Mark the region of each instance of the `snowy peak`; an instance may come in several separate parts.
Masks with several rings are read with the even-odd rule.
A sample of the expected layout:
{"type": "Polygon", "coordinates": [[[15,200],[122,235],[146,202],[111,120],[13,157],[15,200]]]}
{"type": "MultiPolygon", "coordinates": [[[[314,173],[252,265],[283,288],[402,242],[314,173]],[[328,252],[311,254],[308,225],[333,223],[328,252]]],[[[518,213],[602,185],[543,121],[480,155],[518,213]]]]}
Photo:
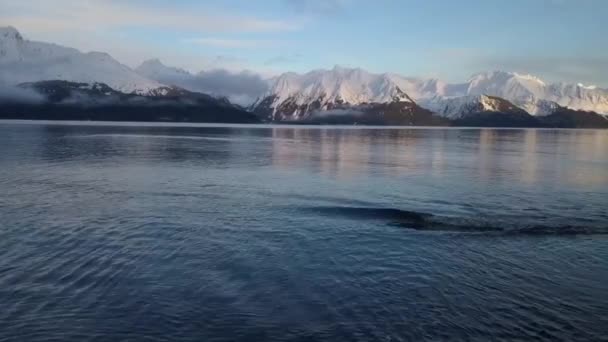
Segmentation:
{"type": "Polygon", "coordinates": [[[439,102],[465,96],[489,96],[502,98],[534,115],[545,115],[554,111],[559,106],[579,110],[608,114],[608,90],[585,84],[550,83],[531,75],[516,72],[490,71],[473,75],[467,82],[449,83],[436,79],[424,79],[408,77],[390,73],[374,74],[359,68],[336,66],[329,70],[314,70],[304,74],[285,73],[268,81],[258,75],[236,74],[208,71],[194,75],[183,69],[167,66],[156,58],[144,62],[134,70],[120,63],[106,53],[100,52],[83,53],[75,49],[53,44],[26,40],[14,26],[0,27],[0,84],[12,86],[23,83],[50,80],[59,80],[88,84],[103,83],[120,92],[142,94],[161,94],[167,91],[165,85],[176,85],[190,90],[224,96],[245,106],[249,106],[257,98],[254,108],[260,106],[273,113],[279,109],[297,117],[309,115],[313,111],[324,111],[337,107],[392,103],[408,104],[423,103],[438,106],[439,102]]]}
{"type": "Polygon", "coordinates": [[[608,91],[592,86],[585,86],[581,84],[547,83],[535,76],[509,72],[495,71],[475,75],[465,84],[459,88],[467,90],[465,91],[448,93],[447,96],[457,96],[486,94],[504,98],[525,109],[533,115],[542,115],[546,114],[547,101],[554,102],[559,105],[579,110],[595,111],[601,113],[608,113],[608,91]]]}
{"type": "Polygon", "coordinates": [[[294,97],[299,105],[318,100],[328,103],[347,103],[353,105],[365,103],[408,102],[412,102],[411,98],[404,92],[386,75],[371,74],[361,69],[353,69],[337,66],[330,70],[317,70],[301,75],[293,73],[287,73],[276,78],[268,94],[276,96],[279,103],[294,97]]]}
{"type": "Polygon", "coordinates": [[[358,68],[348,68],[336,66],[330,70],[315,70],[305,74],[285,73],[273,79],[270,89],[254,106],[255,110],[269,112],[272,118],[281,117],[288,117],[292,119],[300,119],[305,118],[317,112],[321,112],[338,108],[375,104],[400,103],[414,105],[414,101],[393,79],[390,74],[374,74],[358,68]]]}
{"type": "Polygon", "coordinates": [[[469,79],[468,83],[471,84],[480,83],[485,81],[493,83],[507,82],[513,80],[524,82],[536,83],[541,85],[545,85],[544,81],[538,77],[528,74],[522,74],[515,72],[509,72],[497,70],[492,71],[484,72],[475,74],[469,79]]]}
{"type": "Polygon", "coordinates": [[[516,99],[526,100],[539,97],[544,93],[545,83],[540,79],[530,75],[523,75],[516,73],[497,71],[475,74],[467,83],[466,94],[458,94],[461,95],[479,95],[488,94],[493,96],[497,96],[513,100],[516,99]]]}
{"type": "Polygon", "coordinates": [[[557,110],[564,107],[553,101],[546,100],[540,99],[533,99],[528,101],[527,101],[520,104],[520,107],[525,110],[529,113],[536,116],[544,116],[549,115],[553,113],[557,110]]]}
{"type": "Polygon", "coordinates": [[[23,38],[21,35],[14,27],[9,26],[7,27],[0,27],[0,65],[13,61],[19,60],[19,49],[23,42],[23,38]]]}
{"type": "Polygon", "coordinates": [[[360,122],[414,124],[436,124],[438,119],[430,112],[418,106],[408,93],[410,89],[415,90],[418,80],[404,78],[394,74],[374,74],[358,68],[349,68],[337,66],[329,70],[316,70],[303,74],[289,72],[272,79],[269,91],[252,106],[252,110],[268,120],[279,121],[321,120],[321,117],[339,116],[343,119],[351,115],[364,115],[353,120],[360,122]]]}
{"type": "Polygon", "coordinates": [[[153,90],[162,87],[162,84],[151,80],[136,73],[128,67],[118,62],[105,52],[93,52],[83,53],[75,49],[48,43],[30,41],[23,38],[19,32],[13,27],[0,28],[0,82],[11,85],[15,85],[23,83],[50,80],[62,80],[66,81],[91,84],[96,83],[105,83],[115,90],[127,93],[147,94],[153,90]]]}
{"type": "Polygon", "coordinates": [[[23,40],[23,38],[16,28],[15,28],[11,26],[6,26],[8,27],[0,27],[0,39],[3,40],[23,40]]]}

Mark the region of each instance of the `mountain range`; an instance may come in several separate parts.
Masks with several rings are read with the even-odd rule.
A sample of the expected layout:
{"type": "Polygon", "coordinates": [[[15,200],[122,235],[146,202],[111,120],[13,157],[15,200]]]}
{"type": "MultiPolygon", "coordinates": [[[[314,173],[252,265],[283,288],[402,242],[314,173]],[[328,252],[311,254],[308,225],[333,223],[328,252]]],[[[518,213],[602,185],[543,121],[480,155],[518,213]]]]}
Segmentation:
{"type": "MultiPolygon", "coordinates": [[[[608,126],[608,90],[580,84],[547,83],[536,77],[513,72],[495,71],[479,73],[462,83],[451,83],[440,80],[406,77],[392,73],[374,74],[359,68],[346,68],[337,66],[329,70],[315,70],[302,74],[288,72],[268,79],[250,72],[234,73],[218,70],[205,71],[195,74],[179,68],[167,66],[156,59],[151,59],[132,69],[102,52],[83,53],[75,49],[49,43],[28,41],[13,27],[0,28],[0,99],[9,99],[14,112],[15,102],[27,102],[30,109],[33,104],[76,106],[90,110],[94,107],[117,108],[148,108],[142,112],[149,113],[151,107],[156,107],[152,120],[170,117],[158,114],[161,108],[165,111],[188,107],[188,111],[220,111],[236,118],[226,118],[226,122],[251,122],[252,112],[260,120],[269,122],[422,125],[448,125],[452,124],[475,125],[578,127],[608,126]]],[[[205,115],[193,117],[189,114],[171,118],[183,121],[193,120],[206,121],[205,115]]],[[[225,121],[215,115],[214,121],[225,121]]],[[[7,117],[5,106],[2,117],[7,117]]]]}
{"type": "MultiPolygon", "coordinates": [[[[468,97],[457,101],[466,102],[484,95],[502,98],[509,101],[533,115],[548,115],[559,106],[571,108],[577,110],[593,111],[604,114],[608,112],[608,90],[580,85],[562,84],[547,84],[536,77],[509,72],[495,71],[477,74],[464,83],[449,83],[436,79],[424,79],[405,77],[395,74],[373,74],[360,69],[350,69],[337,66],[330,70],[317,70],[304,74],[286,73],[270,80],[271,85],[268,92],[254,106],[264,102],[268,103],[267,98],[274,97],[271,106],[274,112],[278,111],[280,115],[291,114],[280,111],[282,104],[295,101],[298,105],[306,105],[321,99],[324,103],[344,100],[352,104],[380,101],[385,102],[393,97],[393,93],[397,90],[404,93],[423,107],[434,110],[447,103],[454,103],[454,99],[468,97]]],[[[301,110],[295,115],[302,116],[301,110]]]]}
{"type": "Polygon", "coordinates": [[[62,80],[87,83],[104,83],[116,90],[127,93],[134,93],[145,95],[156,89],[161,88],[162,84],[149,78],[143,77],[125,65],[121,64],[106,53],[98,52],[83,53],[75,49],[48,43],[25,40],[19,32],[13,27],[0,28],[0,82],[7,84],[15,84],[45,80],[62,80]]]}

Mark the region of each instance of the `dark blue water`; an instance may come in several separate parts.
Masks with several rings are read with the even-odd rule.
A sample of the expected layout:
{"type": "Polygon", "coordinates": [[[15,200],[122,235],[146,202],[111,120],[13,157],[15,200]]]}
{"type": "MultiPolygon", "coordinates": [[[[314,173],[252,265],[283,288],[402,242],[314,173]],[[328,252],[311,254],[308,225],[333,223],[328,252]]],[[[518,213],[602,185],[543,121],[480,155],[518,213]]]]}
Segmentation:
{"type": "Polygon", "coordinates": [[[331,129],[295,127],[183,127],[20,124],[0,122],[0,341],[260,341],[583,340],[608,340],[608,134],[607,130],[331,129]]]}

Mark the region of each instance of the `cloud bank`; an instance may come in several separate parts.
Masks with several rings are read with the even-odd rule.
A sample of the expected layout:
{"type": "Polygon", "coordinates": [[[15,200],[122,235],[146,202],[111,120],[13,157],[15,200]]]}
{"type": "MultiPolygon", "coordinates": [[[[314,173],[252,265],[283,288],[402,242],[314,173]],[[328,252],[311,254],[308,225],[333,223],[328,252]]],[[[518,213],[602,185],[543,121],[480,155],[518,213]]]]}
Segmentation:
{"type": "Polygon", "coordinates": [[[258,74],[249,71],[233,72],[223,69],[214,69],[216,70],[203,71],[197,74],[191,74],[187,73],[179,74],[165,74],[155,75],[154,79],[159,82],[166,84],[178,86],[189,90],[228,98],[233,103],[243,106],[247,106],[251,104],[268,90],[268,82],[258,74]]]}

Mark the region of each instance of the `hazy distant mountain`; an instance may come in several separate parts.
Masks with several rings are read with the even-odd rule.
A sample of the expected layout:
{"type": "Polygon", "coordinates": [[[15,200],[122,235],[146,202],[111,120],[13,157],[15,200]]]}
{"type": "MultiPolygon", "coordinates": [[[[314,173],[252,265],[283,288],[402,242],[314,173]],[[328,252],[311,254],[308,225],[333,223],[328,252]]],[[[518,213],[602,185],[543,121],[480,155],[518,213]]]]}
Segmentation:
{"type": "Polygon", "coordinates": [[[82,53],[75,49],[48,43],[30,41],[23,38],[19,32],[13,27],[2,27],[0,31],[0,82],[13,85],[28,82],[34,82],[48,80],[62,80],[75,82],[92,83],[98,82],[107,84],[113,89],[126,93],[149,94],[155,89],[163,86],[162,84],[139,75],[128,67],[115,60],[108,54],[99,52],[82,53]]]}
{"type": "Polygon", "coordinates": [[[578,110],[594,111],[600,113],[608,113],[608,90],[598,88],[594,86],[585,86],[581,84],[547,83],[534,76],[502,71],[480,73],[473,76],[468,82],[460,84],[454,84],[447,87],[442,94],[438,91],[437,95],[449,97],[471,95],[488,95],[500,97],[508,100],[532,114],[539,115],[547,114],[545,101],[552,101],[562,106],[578,110]]]}

